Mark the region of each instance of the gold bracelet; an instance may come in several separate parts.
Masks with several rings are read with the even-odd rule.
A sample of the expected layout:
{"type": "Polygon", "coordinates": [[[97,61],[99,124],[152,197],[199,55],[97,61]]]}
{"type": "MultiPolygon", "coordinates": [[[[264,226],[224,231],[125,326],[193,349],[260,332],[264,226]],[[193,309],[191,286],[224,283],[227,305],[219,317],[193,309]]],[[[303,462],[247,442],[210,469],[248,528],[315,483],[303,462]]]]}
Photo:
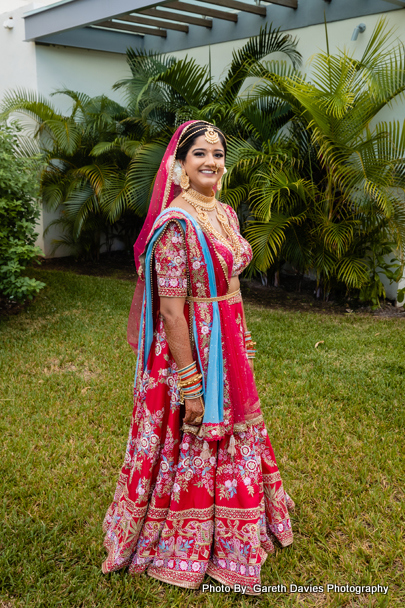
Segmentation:
{"type": "Polygon", "coordinates": [[[181,429],[183,432],[187,432],[197,435],[200,429],[200,426],[194,425],[190,425],[186,423],[183,423],[183,425],[181,429]]]}
{"type": "Polygon", "coordinates": [[[201,387],[201,389],[197,391],[194,393],[188,394],[184,394],[184,393],[181,388],[180,391],[180,399],[183,404],[185,400],[186,399],[193,400],[203,395],[203,391],[201,387]]]}
{"type": "Polygon", "coordinates": [[[198,373],[191,378],[186,380],[183,380],[179,379],[178,382],[178,387],[183,388],[191,385],[201,380],[202,378],[202,374],[198,373]]]}

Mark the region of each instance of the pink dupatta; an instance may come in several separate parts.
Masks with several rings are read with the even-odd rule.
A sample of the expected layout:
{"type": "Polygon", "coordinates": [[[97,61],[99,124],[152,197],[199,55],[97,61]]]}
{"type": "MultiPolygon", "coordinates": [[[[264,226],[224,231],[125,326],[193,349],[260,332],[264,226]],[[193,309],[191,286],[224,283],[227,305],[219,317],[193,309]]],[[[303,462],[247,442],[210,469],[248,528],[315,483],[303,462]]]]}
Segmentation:
{"type": "Polygon", "coordinates": [[[136,354],[138,354],[138,344],[140,329],[143,297],[145,288],[144,273],[142,267],[143,256],[146,244],[154,223],[156,219],[159,215],[171,202],[180,192],[180,188],[173,183],[173,172],[176,154],[181,137],[188,128],[197,121],[189,121],[180,125],[172,137],[169,143],[157,173],[147,216],[140,233],[134,245],[134,257],[135,265],[138,275],[137,283],[129,315],[127,331],[127,340],[130,345],[136,354]]]}

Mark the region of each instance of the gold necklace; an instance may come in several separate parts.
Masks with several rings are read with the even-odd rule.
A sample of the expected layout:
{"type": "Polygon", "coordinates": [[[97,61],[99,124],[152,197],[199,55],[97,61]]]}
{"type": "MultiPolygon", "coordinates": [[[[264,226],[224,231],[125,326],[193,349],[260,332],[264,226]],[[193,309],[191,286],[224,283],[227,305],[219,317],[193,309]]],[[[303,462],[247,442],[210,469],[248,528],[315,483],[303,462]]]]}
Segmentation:
{"type": "Polygon", "coordinates": [[[209,211],[213,211],[216,207],[216,201],[215,194],[209,197],[207,197],[196,191],[190,188],[182,191],[182,197],[188,202],[196,209],[196,205],[202,209],[209,211]]]}
{"type": "Polygon", "coordinates": [[[214,195],[210,197],[205,196],[192,189],[182,191],[182,197],[193,206],[197,212],[197,218],[202,227],[209,233],[231,250],[234,256],[236,265],[239,265],[241,258],[241,245],[235,232],[228,223],[226,215],[218,209],[217,200],[214,195]],[[217,218],[229,238],[231,242],[215,229],[211,223],[208,216],[207,211],[213,211],[215,208],[217,218]]]}

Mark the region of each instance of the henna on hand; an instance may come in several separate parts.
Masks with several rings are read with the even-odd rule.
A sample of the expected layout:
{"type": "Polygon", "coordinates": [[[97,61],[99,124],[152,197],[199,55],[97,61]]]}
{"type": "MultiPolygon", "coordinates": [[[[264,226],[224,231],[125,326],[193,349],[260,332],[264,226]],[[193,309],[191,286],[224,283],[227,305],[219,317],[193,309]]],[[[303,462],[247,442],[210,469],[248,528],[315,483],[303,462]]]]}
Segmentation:
{"type": "MultiPolygon", "coordinates": [[[[184,315],[184,308],[185,298],[178,298],[160,297],[160,312],[162,316],[167,340],[170,350],[178,368],[181,369],[193,363],[193,358],[189,335],[189,330],[188,323],[184,315]]],[[[183,421],[187,424],[193,425],[195,419],[203,414],[203,407],[199,397],[196,399],[185,399],[185,407],[186,413],[183,421]]]]}
{"type": "Polygon", "coordinates": [[[199,397],[196,399],[185,399],[185,404],[186,412],[184,417],[183,422],[191,425],[196,424],[195,421],[199,416],[202,416],[204,410],[201,402],[199,397]]]}
{"type": "Polygon", "coordinates": [[[172,355],[178,368],[181,369],[193,363],[193,358],[189,336],[189,330],[187,321],[183,314],[180,316],[168,316],[162,315],[167,341],[172,355]]]}

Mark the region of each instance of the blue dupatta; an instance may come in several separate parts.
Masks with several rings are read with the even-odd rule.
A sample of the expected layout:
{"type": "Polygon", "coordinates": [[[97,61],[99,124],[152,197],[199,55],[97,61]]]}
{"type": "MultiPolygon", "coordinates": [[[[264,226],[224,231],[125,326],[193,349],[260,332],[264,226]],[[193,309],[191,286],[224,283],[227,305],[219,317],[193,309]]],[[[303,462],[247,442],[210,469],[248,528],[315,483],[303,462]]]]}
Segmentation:
{"type": "MultiPolygon", "coordinates": [[[[220,316],[218,302],[215,301],[209,304],[213,306],[213,318],[209,348],[208,367],[206,381],[203,373],[203,386],[205,409],[203,423],[223,423],[223,363],[220,316]]],[[[153,339],[153,326],[151,266],[153,247],[167,226],[165,224],[155,231],[147,246],[145,265],[145,287],[142,310],[141,327],[145,324],[145,338],[142,368],[145,371],[153,339]]],[[[195,218],[182,209],[174,207],[169,207],[158,216],[159,221],[173,211],[180,211],[192,224],[196,232],[203,254],[209,279],[209,289],[211,298],[217,296],[215,272],[209,248],[204,234],[195,218]]],[[[200,367],[202,371],[201,355],[199,349],[196,323],[193,317],[193,331],[200,367]]],[[[182,219],[176,219],[180,223],[186,236],[186,221],[182,219]]],[[[141,352],[142,331],[140,332],[138,348],[138,352],[141,352]]],[[[138,367],[140,363],[140,357],[138,356],[136,378],[138,373],[138,367]]]]}

